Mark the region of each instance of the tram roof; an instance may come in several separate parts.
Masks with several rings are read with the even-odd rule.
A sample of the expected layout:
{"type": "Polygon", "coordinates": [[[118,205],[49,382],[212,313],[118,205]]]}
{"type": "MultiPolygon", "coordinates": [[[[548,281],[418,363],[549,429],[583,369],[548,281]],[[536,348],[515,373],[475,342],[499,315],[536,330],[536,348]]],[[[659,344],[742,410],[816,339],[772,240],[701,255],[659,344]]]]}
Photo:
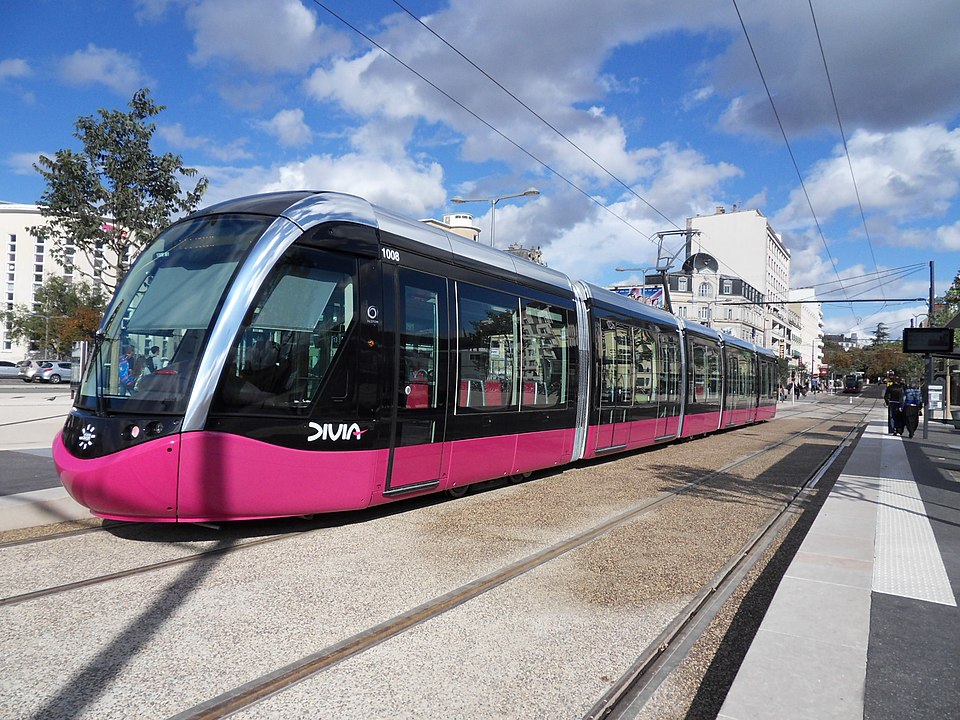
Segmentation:
{"type": "Polygon", "coordinates": [[[586,290],[587,297],[593,300],[626,312],[631,315],[641,317],[647,320],[680,329],[680,323],[677,317],[667,312],[585,281],[579,281],[580,286],[586,290]]]}
{"type": "Polygon", "coordinates": [[[251,213],[285,217],[305,229],[330,221],[350,222],[370,226],[417,242],[441,256],[444,261],[456,264],[480,264],[508,276],[531,279],[573,295],[573,282],[567,275],[551,268],[479,243],[373,204],[361,197],[337,192],[315,191],[287,191],[249,196],[226,201],[198,211],[194,216],[227,213],[251,213]]]}

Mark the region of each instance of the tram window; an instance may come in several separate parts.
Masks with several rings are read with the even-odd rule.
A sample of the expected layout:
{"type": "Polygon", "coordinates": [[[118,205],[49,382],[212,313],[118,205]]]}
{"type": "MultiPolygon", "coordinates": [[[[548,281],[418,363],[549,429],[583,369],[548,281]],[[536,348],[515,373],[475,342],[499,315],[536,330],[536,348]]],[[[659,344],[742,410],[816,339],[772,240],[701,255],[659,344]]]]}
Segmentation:
{"type": "Polygon", "coordinates": [[[469,409],[481,411],[500,410],[517,406],[518,359],[516,350],[519,346],[519,298],[466,284],[460,283],[458,287],[459,368],[458,411],[469,409]]]}
{"type": "Polygon", "coordinates": [[[217,405],[219,410],[236,410],[246,407],[268,408],[303,413],[326,382],[330,397],[344,397],[347,391],[345,378],[340,381],[341,387],[332,387],[334,362],[345,345],[345,339],[355,316],[356,261],[319,250],[294,246],[270,274],[257,296],[231,352],[218,395],[217,405]]]}
{"type": "Polygon", "coordinates": [[[521,402],[524,407],[552,407],[566,403],[568,374],[568,328],[565,311],[542,303],[526,302],[522,314],[521,402]]]}
{"type": "Polygon", "coordinates": [[[636,385],[636,367],[634,355],[635,348],[631,328],[607,319],[600,319],[598,323],[601,362],[600,379],[601,385],[600,394],[601,404],[608,405],[629,406],[633,404],[636,385]]]}
{"type": "Polygon", "coordinates": [[[700,403],[718,403],[720,399],[721,380],[720,363],[720,352],[717,346],[693,340],[692,345],[691,373],[689,390],[691,394],[691,402],[700,403]]]}
{"type": "Polygon", "coordinates": [[[680,391],[680,364],[679,341],[677,336],[671,333],[662,332],[658,336],[658,358],[657,379],[658,401],[662,403],[679,403],[680,391]]]}
{"type": "Polygon", "coordinates": [[[642,404],[656,402],[656,393],[654,380],[656,376],[655,361],[655,334],[649,330],[642,328],[633,328],[634,348],[633,358],[635,365],[634,404],[642,404]]]}

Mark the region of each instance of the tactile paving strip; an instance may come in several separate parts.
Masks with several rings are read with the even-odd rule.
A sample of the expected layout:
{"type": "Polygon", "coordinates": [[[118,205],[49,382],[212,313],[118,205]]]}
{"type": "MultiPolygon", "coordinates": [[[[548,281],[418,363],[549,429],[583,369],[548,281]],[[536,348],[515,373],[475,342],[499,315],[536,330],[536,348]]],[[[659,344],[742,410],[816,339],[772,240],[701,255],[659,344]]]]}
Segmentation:
{"type": "Polygon", "coordinates": [[[879,478],[878,510],[873,581],[873,591],[953,606],[957,606],[937,543],[916,484],[913,480],[897,478],[879,478]]]}

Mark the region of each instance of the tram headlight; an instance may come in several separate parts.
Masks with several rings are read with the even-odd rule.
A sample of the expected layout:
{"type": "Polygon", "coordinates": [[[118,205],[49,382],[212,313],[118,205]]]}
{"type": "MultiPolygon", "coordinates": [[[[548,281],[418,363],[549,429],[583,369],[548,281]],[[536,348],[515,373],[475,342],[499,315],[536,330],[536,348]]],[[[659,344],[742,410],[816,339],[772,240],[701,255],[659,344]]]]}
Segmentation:
{"type": "Polygon", "coordinates": [[[146,430],[147,434],[151,436],[159,436],[163,432],[164,426],[161,421],[154,421],[147,424],[146,430]]]}
{"type": "Polygon", "coordinates": [[[123,430],[122,435],[124,439],[131,440],[138,440],[142,433],[142,430],[139,425],[132,424],[129,425],[123,430]]]}

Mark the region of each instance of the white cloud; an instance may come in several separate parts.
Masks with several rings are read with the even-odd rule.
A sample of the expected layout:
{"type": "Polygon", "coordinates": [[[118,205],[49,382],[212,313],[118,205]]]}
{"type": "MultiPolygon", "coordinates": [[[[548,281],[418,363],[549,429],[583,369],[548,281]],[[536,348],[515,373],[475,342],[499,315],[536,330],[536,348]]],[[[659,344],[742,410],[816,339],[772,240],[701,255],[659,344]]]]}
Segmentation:
{"type": "MultiPolygon", "coordinates": [[[[960,129],[948,130],[942,125],[928,125],[920,127],[912,127],[889,133],[858,131],[848,140],[848,147],[856,181],[856,191],[852,181],[847,158],[841,146],[836,147],[832,156],[815,164],[809,172],[805,183],[810,200],[821,221],[828,220],[837,213],[845,210],[858,213],[857,189],[865,212],[898,220],[935,216],[944,212],[957,197],[960,187],[960,129]]],[[[808,204],[800,189],[793,191],[788,206],[774,214],[773,221],[777,227],[785,228],[809,225],[812,221],[808,204]]]]}
{"type": "Polygon", "coordinates": [[[242,138],[227,142],[203,136],[190,136],[180,123],[161,125],[157,127],[157,135],[163,139],[179,153],[185,149],[192,150],[198,150],[219,161],[226,162],[232,162],[253,158],[252,154],[245,149],[246,139],[242,138]]]}
{"type": "Polygon", "coordinates": [[[302,161],[269,167],[234,168],[200,167],[200,173],[212,180],[212,191],[205,196],[204,203],[211,204],[218,201],[250,194],[293,189],[332,190],[354,194],[411,217],[422,217],[444,202],[446,195],[442,168],[434,163],[418,164],[408,160],[391,160],[349,152],[343,156],[316,155],[302,161]]]}
{"type": "Polygon", "coordinates": [[[344,51],[350,46],[346,38],[324,26],[319,26],[314,12],[297,0],[275,0],[265,3],[260,0],[202,0],[187,10],[188,22],[194,32],[194,51],[190,59],[201,65],[220,60],[238,64],[244,69],[264,75],[280,72],[295,72],[304,70],[331,52],[344,51]]]}
{"type": "MultiPolygon", "coordinates": [[[[750,3],[744,15],[751,42],[789,137],[825,127],[836,132],[836,117],[820,51],[821,42],[844,126],[883,130],[954,116],[960,107],[960,45],[955,41],[960,31],[960,18],[953,0],[929,0],[912,6],[897,0],[857,1],[815,4],[818,38],[807,3],[750,3]]],[[[779,139],[779,131],[741,28],[731,26],[733,42],[725,54],[711,62],[712,81],[730,102],[722,122],[731,133],[763,131],[779,139]]]]}
{"type": "Polygon", "coordinates": [[[19,58],[8,58],[10,59],[0,60],[0,83],[12,78],[23,78],[29,76],[32,71],[27,61],[19,58]]]}
{"type": "Polygon", "coordinates": [[[10,154],[5,161],[4,165],[9,168],[12,173],[18,175],[34,175],[36,172],[32,165],[38,162],[38,158],[42,154],[52,158],[53,152],[20,152],[10,154]]]}
{"type": "Polygon", "coordinates": [[[285,147],[305,146],[312,141],[312,132],[304,119],[304,111],[298,108],[296,109],[282,110],[277,113],[270,120],[258,123],[258,127],[277,138],[278,142],[285,147]]]}
{"type": "Polygon", "coordinates": [[[151,84],[150,80],[141,72],[139,62],[130,56],[113,49],[101,48],[89,43],[86,49],[77,51],[62,59],[60,66],[60,76],[67,84],[76,85],[102,84],[121,94],[131,94],[137,89],[151,84]]]}

